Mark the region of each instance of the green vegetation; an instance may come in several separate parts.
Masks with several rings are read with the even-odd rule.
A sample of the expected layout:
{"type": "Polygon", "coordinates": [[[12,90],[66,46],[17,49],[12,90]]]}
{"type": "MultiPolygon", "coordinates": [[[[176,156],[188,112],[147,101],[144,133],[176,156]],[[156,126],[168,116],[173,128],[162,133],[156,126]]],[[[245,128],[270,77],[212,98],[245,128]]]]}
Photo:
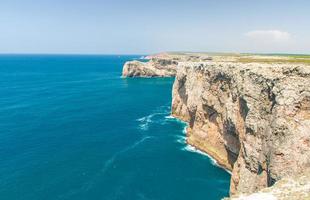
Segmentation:
{"type": "Polygon", "coordinates": [[[284,57],[283,59],[281,58],[267,58],[267,56],[265,57],[260,58],[250,57],[241,57],[236,60],[237,62],[246,63],[284,63],[301,64],[310,64],[310,56],[308,57],[284,57]]]}
{"type": "Polygon", "coordinates": [[[218,62],[230,62],[251,63],[268,63],[270,64],[275,63],[299,64],[310,65],[310,55],[302,54],[263,54],[241,53],[227,53],[207,52],[169,52],[161,54],[161,56],[169,58],[177,58],[178,60],[193,61],[204,61],[205,58],[212,57],[213,61],[218,62]]]}

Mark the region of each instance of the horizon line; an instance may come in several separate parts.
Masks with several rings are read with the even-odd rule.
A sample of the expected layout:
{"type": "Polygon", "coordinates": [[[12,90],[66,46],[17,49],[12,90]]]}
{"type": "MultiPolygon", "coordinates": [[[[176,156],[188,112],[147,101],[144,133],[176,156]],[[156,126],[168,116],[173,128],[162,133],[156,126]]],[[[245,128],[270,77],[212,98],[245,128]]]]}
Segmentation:
{"type": "Polygon", "coordinates": [[[52,55],[57,55],[62,56],[60,55],[67,56],[141,56],[154,55],[164,53],[182,53],[186,54],[187,53],[191,53],[196,54],[194,53],[217,54],[242,54],[247,55],[245,54],[254,55],[301,55],[310,56],[310,53],[285,53],[269,52],[261,53],[255,52],[257,53],[249,52],[224,52],[226,51],[220,52],[216,51],[212,52],[206,51],[205,52],[201,51],[196,51],[198,52],[192,51],[161,51],[163,52],[151,53],[102,53],[61,53],[63,52],[57,53],[40,53],[36,52],[30,53],[19,53],[21,52],[15,53],[0,53],[0,56],[5,55],[52,55]]]}

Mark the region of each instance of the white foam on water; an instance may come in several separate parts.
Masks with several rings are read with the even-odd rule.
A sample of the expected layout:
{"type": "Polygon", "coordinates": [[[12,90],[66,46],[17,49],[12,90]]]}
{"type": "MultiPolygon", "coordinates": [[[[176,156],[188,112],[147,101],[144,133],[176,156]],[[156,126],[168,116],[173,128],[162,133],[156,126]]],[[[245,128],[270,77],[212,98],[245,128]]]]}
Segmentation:
{"type": "Polygon", "coordinates": [[[212,164],[223,169],[228,173],[231,174],[231,172],[218,164],[218,162],[208,154],[198,149],[191,145],[187,144],[186,146],[182,148],[183,151],[187,151],[200,154],[200,155],[207,156],[210,160],[212,164]]]}
{"type": "Polygon", "coordinates": [[[200,154],[209,158],[212,164],[223,169],[230,174],[232,173],[226,169],[218,164],[218,162],[208,154],[198,149],[193,146],[187,144],[186,141],[186,135],[188,124],[180,119],[176,118],[171,115],[167,115],[169,112],[170,111],[166,111],[171,107],[167,106],[162,106],[154,110],[158,112],[156,112],[146,116],[137,119],[136,121],[140,122],[139,127],[140,131],[141,130],[147,131],[151,123],[158,123],[163,124],[164,122],[160,119],[156,121],[155,122],[152,118],[155,116],[160,115],[166,115],[164,118],[167,122],[172,120],[184,124],[184,127],[182,131],[183,135],[177,135],[176,138],[176,142],[185,145],[182,149],[183,151],[187,151],[200,154]]]}
{"type": "Polygon", "coordinates": [[[137,119],[136,121],[140,122],[139,126],[139,130],[140,129],[145,131],[148,130],[149,126],[149,124],[153,122],[152,119],[152,117],[156,114],[150,114],[150,115],[137,119]]]}
{"type": "Polygon", "coordinates": [[[169,115],[164,117],[167,119],[174,119],[176,118],[170,115],[169,115]]]}
{"type": "Polygon", "coordinates": [[[186,144],[186,137],[184,136],[176,136],[176,142],[182,144],[186,144]]]}
{"type": "MultiPolygon", "coordinates": [[[[210,159],[211,163],[212,164],[223,169],[228,173],[231,174],[231,172],[225,168],[219,165],[217,161],[208,154],[198,149],[193,146],[186,143],[186,139],[187,127],[188,127],[187,122],[185,127],[184,125],[184,127],[182,133],[185,135],[183,136],[177,136],[177,140],[175,140],[179,143],[187,145],[181,149],[184,151],[187,151],[200,154],[201,155],[208,157],[210,159]]],[[[184,122],[180,120],[183,123],[185,123],[185,122],[184,122]]]]}
{"type": "Polygon", "coordinates": [[[153,117],[160,115],[165,115],[169,114],[170,111],[169,110],[170,107],[168,106],[160,106],[159,108],[155,109],[155,112],[143,117],[136,119],[136,121],[140,122],[139,127],[140,130],[146,131],[148,130],[151,123],[158,123],[163,125],[167,122],[164,120],[160,119],[156,121],[153,120],[153,117]]]}
{"type": "Polygon", "coordinates": [[[165,116],[165,119],[168,121],[175,121],[179,123],[183,124],[187,126],[188,124],[188,123],[181,120],[171,115],[167,115],[169,116],[165,116]]]}
{"type": "Polygon", "coordinates": [[[187,144],[183,149],[183,150],[196,153],[200,154],[204,156],[206,156],[210,159],[212,164],[217,165],[217,161],[211,157],[211,156],[204,152],[198,149],[191,145],[189,145],[187,144]]]}
{"type": "Polygon", "coordinates": [[[185,136],[187,132],[187,126],[185,126],[182,131],[182,132],[185,136]]]}

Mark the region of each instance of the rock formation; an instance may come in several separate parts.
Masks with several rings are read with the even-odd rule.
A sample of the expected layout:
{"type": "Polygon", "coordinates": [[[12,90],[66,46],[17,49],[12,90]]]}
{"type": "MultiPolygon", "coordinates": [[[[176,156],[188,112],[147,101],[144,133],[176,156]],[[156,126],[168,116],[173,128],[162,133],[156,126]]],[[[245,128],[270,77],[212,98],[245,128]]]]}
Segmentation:
{"type": "Polygon", "coordinates": [[[150,60],[146,62],[136,61],[132,61],[126,62],[123,68],[122,76],[125,77],[172,77],[176,75],[177,68],[178,62],[190,61],[195,62],[208,60],[212,59],[208,56],[204,56],[177,54],[173,54],[161,53],[163,54],[159,54],[151,56],[148,56],[145,58],[150,60]]]}
{"type": "Polygon", "coordinates": [[[298,174],[310,166],[310,68],[305,66],[280,65],[262,64],[220,63],[180,63],[173,89],[172,115],[189,123],[187,130],[187,142],[197,148],[208,153],[217,160],[219,164],[232,171],[231,186],[230,190],[232,195],[238,192],[244,193],[255,192],[262,188],[271,186],[277,181],[283,178],[298,174]]]}
{"type": "Polygon", "coordinates": [[[123,68],[123,71],[122,76],[125,77],[170,77],[175,76],[178,62],[173,60],[167,59],[152,58],[151,60],[147,62],[133,61],[126,62],[123,68]]]}
{"type": "MultiPolygon", "coordinates": [[[[309,173],[310,165],[310,68],[307,64],[308,60],[297,60],[299,59],[259,56],[212,56],[212,60],[207,55],[162,55],[152,56],[150,62],[142,63],[134,61],[124,64],[123,76],[176,76],[173,88],[172,115],[188,123],[187,134],[187,143],[207,153],[217,160],[220,165],[232,171],[230,191],[231,195],[256,192],[266,187],[272,186],[277,182],[293,176],[298,178],[305,170],[309,173]]],[[[282,187],[275,186],[280,192],[282,187]]],[[[295,182],[302,179],[296,178],[295,182]]]]}

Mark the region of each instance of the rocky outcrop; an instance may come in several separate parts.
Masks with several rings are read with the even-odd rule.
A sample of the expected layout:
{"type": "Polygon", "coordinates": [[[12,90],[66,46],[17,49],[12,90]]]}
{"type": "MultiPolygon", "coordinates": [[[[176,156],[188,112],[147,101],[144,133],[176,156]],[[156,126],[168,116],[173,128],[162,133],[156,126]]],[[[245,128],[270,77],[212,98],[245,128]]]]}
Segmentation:
{"type": "Polygon", "coordinates": [[[176,75],[178,63],[186,61],[195,62],[211,60],[212,58],[206,55],[186,54],[182,53],[176,54],[163,53],[154,55],[144,57],[150,60],[146,62],[136,61],[129,61],[124,64],[123,69],[122,76],[125,77],[172,77],[176,75]]]}
{"type": "Polygon", "coordinates": [[[152,58],[151,60],[147,62],[133,61],[126,62],[123,68],[122,76],[125,77],[170,77],[175,76],[178,62],[173,60],[168,59],[164,59],[152,58]]]}
{"type": "Polygon", "coordinates": [[[187,142],[199,149],[209,154],[217,160],[220,165],[232,171],[230,194],[255,192],[263,188],[271,186],[280,179],[300,174],[310,166],[310,66],[278,64],[261,64],[253,63],[247,64],[227,62],[208,62],[200,63],[184,62],[179,65],[173,89],[172,115],[188,122],[187,135],[187,142]]]}

